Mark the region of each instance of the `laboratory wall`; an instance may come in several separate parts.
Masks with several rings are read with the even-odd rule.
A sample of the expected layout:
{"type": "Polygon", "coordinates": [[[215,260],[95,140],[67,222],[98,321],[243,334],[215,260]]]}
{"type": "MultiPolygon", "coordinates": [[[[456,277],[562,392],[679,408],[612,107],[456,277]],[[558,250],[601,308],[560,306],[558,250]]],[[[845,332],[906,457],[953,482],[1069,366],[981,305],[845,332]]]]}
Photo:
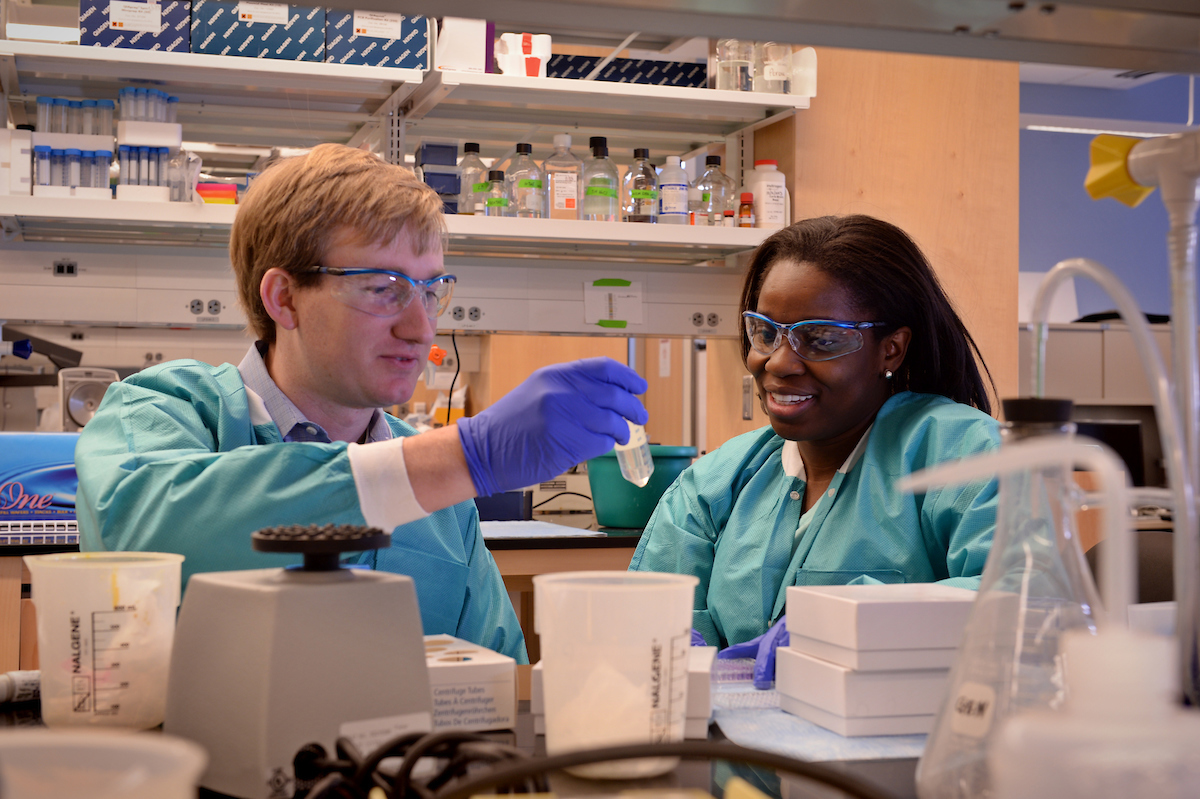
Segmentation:
{"type": "MultiPolygon", "coordinates": [[[[1111,199],[1092,201],[1083,186],[1089,163],[1090,135],[1023,130],[1020,135],[1020,268],[1024,272],[1046,272],[1063,258],[1091,257],[1113,270],[1129,289],[1145,313],[1169,314],[1171,304],[1166,242],[1168,219],[1157,191],[1133,210],[1111,199]]],[[[1187,120],[1188,82],[1186,76],[1172,76],[1132,89],[1103,89],[1027,83],[1021,85],[1021,113],[1185,124],[1187,120]]],[[[1075,281],[1080,316],[1114,309],[1114,303],[1094,284],[1082,278],[1075,281]]]]}

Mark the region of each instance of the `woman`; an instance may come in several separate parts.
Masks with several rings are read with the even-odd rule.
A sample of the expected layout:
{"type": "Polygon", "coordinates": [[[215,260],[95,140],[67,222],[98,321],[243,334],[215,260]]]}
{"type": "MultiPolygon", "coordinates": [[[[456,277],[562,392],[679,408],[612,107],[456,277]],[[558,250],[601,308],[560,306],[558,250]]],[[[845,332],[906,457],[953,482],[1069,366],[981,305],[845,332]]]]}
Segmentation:
{"type": "Polygon", "coordinates": [[[738,436],[685,471],[662,498],[641,539],[630,569],[698,575],[693,625],[710,645],[725,647],[760,636],[785,612],[787,586],[938,581],[975,589],[989,550],[995,522],[996,483],[948,487],[922,495],[901,494],[893,485],[902,475],[999,446],[998,424],[992,417],[978,349],[916,244],[896,226],[864,215],[804,220],[769,237],[754,254],[744,286],[742,351],[771,427],[738,436]]]}

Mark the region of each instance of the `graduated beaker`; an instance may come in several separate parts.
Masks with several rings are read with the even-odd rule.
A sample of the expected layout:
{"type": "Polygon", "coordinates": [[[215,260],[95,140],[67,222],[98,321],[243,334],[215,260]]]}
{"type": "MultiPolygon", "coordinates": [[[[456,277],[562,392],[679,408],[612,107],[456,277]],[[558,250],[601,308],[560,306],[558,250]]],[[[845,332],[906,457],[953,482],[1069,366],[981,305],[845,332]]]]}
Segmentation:
{"type": "Polygon", "coordinates": [[[181,587],[181,555],[168,553],[106,552],[102,553],[67,553],[24,557],[31,574],[31,592],[36,611],[41,680],[41,714],[46,726],[109,726],[146,729],[162,724],[165,714],[168,669],[181,587]]]}
{"type": "MultiPolygon", "coordinates": [[[[687,701],[687,669],[694,590],[699,581],[695,576],[660,573],[611,571],[545,574],[534,577],[536,626],[541,638],[546,725],[546,748],[549,755],[618,745],[682,741],[687,701]]],[[[567,769],[579,777],[630,779],[663,774],[676,766],[677,758],[644,758],[586,765],[567,769]]]]}

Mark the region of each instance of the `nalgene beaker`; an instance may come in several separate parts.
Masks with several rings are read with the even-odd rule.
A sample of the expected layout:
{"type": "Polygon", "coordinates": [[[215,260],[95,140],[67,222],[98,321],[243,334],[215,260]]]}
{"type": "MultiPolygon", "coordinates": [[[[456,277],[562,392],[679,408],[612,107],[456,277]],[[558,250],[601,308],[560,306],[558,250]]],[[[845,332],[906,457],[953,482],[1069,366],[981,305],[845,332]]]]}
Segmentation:
{"type": "MultiPolygon", "coordinates": [[[[987,751],[1004,717],[1030,708],[1058,708],[1065,696],[1059,637],[1071,629],[1095,629],[1100,606],[1096,589],[1077,539],[1075,514],[1079,507],[1071,462],[1062,461],[1001,473],[995,534],[981,582],[948,683],[948,691],[917,769],[917,786],[920,799],[986,799],[994,794],[986,760],[987,751]]],[[[1001,432],[1003,447],[1034,436],[1054,436],[1073,440],[1070,400],[1022,399],[1003,401],[1006,422],[1001,432]]]]}
{"type": "Polygon", "coordinates": [[[46,726],[110,726],[147,730],[164,722],[168,671],[181,588],[181,554],[134,552],[99,552],[25,556],[30,573],[32,597],[36,609],[41,681],[41,714],[46,726]]]}

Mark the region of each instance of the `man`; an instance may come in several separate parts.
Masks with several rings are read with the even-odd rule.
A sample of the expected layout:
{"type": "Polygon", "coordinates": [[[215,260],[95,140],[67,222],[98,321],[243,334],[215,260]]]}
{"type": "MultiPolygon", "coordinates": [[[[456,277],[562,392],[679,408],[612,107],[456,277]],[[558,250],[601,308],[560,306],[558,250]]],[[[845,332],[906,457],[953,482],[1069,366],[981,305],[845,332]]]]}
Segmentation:
{"type": "Polygon", "coordinates": [[[237,367],[180,360],[152,367],[110,387],[100,408],[81,434],[75,457],[79,477],[78,516],[84,550],[174,551],[186,555],[183,574],[262,567],[296,560],[251,551],[250,533],[281,524],[367,524],[393,531],[391,548],[361,555],[358,561],[415,579],[425,633],[450,633],[526,661],[523,637],[493,560],[483,544],[472,498],[539,482],[628,439],[627,419],[644,424],[647,414],[636,397],[647,385],[631,370],[609,359],[594,359],[542,369],[478,416],[421,435],[378,409],[409,400],[427,358],[439,315],[448,305],[454,278],[443,271],[441,199],[407,170],[355,149],[329,144],[269,168],[250,188],[231,232],[230,254],[240,296],[257,341],[237,367]]]}

